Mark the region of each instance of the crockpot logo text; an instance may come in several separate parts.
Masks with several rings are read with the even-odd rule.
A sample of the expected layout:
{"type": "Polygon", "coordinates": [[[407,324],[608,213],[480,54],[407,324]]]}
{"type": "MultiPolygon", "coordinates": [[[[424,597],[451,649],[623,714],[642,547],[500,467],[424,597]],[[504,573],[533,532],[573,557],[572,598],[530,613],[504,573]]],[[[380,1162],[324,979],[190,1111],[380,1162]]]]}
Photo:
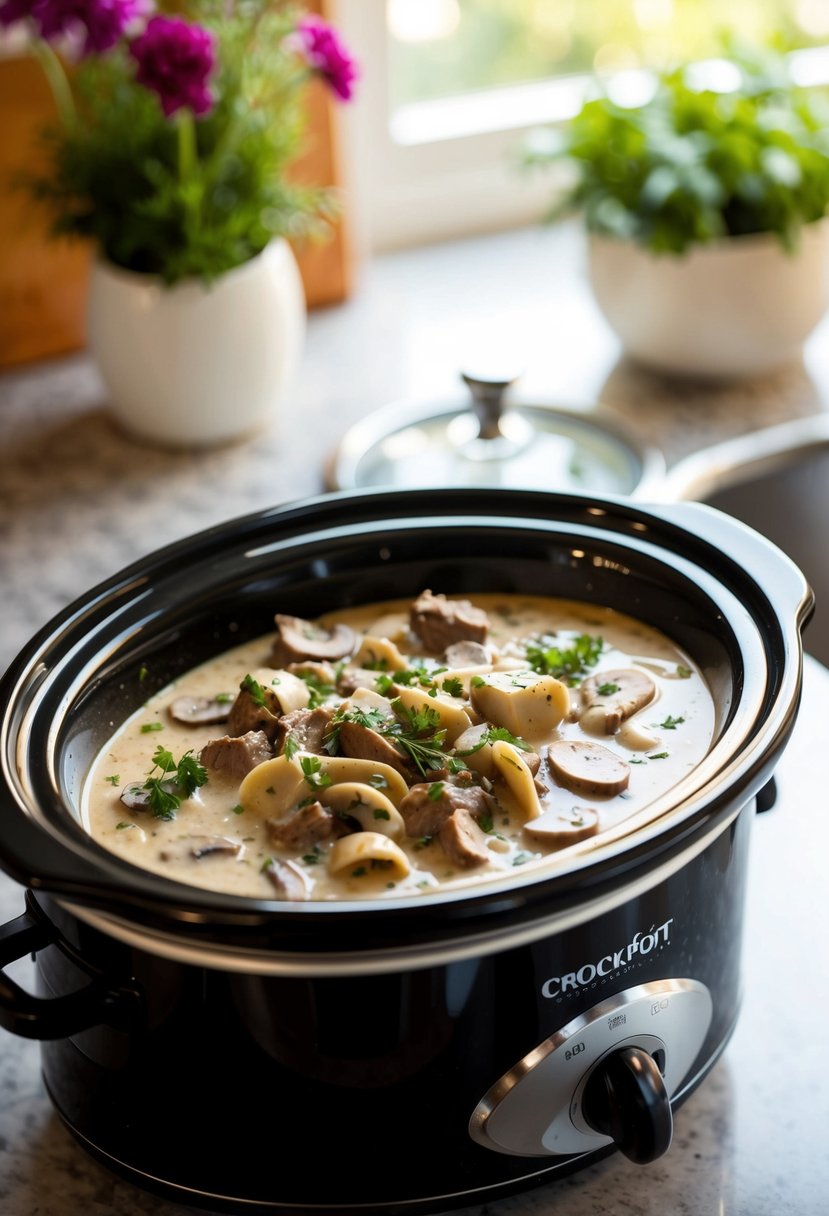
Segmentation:
{"type": "Polygon", "coordinates": [[[591,984],[598,977],[605,977],[632,964],[638,956],[644,957],[651,953],[659,943],[665,944],[669,942],[670,928],[673,922],[673,917],[657,928],[652,925],[649,932],[635,934],[631,942],[621,949],[605,956],[596,963],[587,963],[576,971],[547,979],[540,990],[544,998],[554,998],[566,993],[591,984]]]}

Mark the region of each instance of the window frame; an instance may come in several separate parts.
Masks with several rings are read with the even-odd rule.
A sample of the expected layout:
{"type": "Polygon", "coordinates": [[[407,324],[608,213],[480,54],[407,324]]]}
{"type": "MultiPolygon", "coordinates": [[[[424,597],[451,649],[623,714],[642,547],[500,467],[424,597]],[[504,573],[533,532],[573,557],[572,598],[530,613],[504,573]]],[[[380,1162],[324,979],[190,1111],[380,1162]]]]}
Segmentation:
{"type": "MultiPolygon", "coordinates": [[[[520,145],[534,128],[565,123],[577,113],[593,79],[589,74],[570,75],[405,106],[390,119],[390,59],[385,0],[335,0],[335,20],[363,68],[356,97],[347,114],[344,131],[350,192],[354,199],[359,243],[369,252],[381,252],[537,223],[546,214],[569,179],[564,168],[533,170],[520,165],[520,145]]],[[[794,79],[802,85],[829,84],[829,46],[792,52],[791,60],[794,79]]]]}
{"type": "Polygon", "coordinates": [[[586,76],[563,77],[530,85],[507,86],[481,94],[405,106],[395,117],[398,141],[390,128],[389,51],[385,0],[337,0],[334,19],[363,68],[355,98],[345,115],[344,136],[350,172],[350,192],[355,199],[361,243],[373,253],[535,223],[549,206],[555,190],[555,174],[525,170],[519,163],[518,150],[522,137],[538,125],[564,121],[576,113],[588,81],[586,76]],[[492,122],[484,130],[469,114],[476,97],[498,98],[497,115],[491,108],[492,122]]]}

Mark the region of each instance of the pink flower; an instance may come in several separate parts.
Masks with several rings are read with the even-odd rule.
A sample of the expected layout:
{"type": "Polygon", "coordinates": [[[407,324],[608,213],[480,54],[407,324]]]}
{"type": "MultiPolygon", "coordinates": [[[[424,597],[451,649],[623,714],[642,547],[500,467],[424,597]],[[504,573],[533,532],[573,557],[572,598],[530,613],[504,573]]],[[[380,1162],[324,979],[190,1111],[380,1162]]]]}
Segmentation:
{"type": "Polygon", "coordinates": [[[324,20],[314,14],[303,17],[297,28],[299,47],[310,67],[324,78],[333,91],[343,100],[349,100],[353,93],[353,85],[359,74],[356,62],[344,46],[335,32],[324,20]]]}
{"type": "Polygon", "coordinates": [[[5,0],[0,5],[0,26],[7,27],[12,25],[19,21],[31,16],[32,10],[32,0],[5,0]]]}
{"type": "Polygon", "coordinates": [[[0,24],[6,25],[25,17],[31,18],[43,39],[50,42],[67,37],[79,37],[82,55],[106,52],[117,43],[137,18],[145,14],[149,8],[149,0],[6,0],[0,7],[0,24]]]}
{"type": "Polygon", "coordinates": [[[203,115],[211,109],[214,99],[207,82],[216,62],[214,34],[202,27],[177,18],[155,16],[148,23],[145,31],[131,43],[130,51],[138,66],[136,77],[138,82],[158,95],[165,115],[169,117],[179,109],[189,107],[195,115],[203,115]]]}

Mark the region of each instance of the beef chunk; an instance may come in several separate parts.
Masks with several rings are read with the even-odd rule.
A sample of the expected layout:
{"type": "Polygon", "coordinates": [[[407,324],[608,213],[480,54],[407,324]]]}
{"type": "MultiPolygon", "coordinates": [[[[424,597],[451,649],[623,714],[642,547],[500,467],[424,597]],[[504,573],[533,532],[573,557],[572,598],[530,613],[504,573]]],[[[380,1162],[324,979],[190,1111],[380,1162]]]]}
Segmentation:
{"type": "Polygon", "coordinates": [[[296,742],[300,750],[317,754],[324,754],[324,739],[330,727],[333,711],[322,706],[312,710],[308,709],[295,710],[280,717],[274,738],[274,747],[276,752],[283,752],[286,741],[289,737],[296,742]]]}
{"type": "Polygon", "coordinates": [[[233,735],[243,735],[249,732],[264,732],[269,741],[273,741],[277,732],[281,709],[279,701],[273,689],[260,685],[261,698],[245,687],[241,688],[231,708],[228,720],[228,734],[233,735]]]}
{"type": "Polygon", "coordinates": [[[456,810],[443,824],[438,833],[438,839],[449,859],[455,864],[464,868],[470,868],[484,864],[491,858],[486,843],[486,836],[468,811],[456,810]]]}
{"type": "Polygon", "coordinates": [[[261,731],[252,730],[240,736],[225,736],[209,742],[200,750],[200,762],[206,767],[225,772],[241,779],[256,766],[271,758],[272,753],[270,742],[266,734],[261,731]]]}
{"type": "Polygon", "coordinates": [[[418,635],[427,651],[441,655],[449,646],[462,641],[484,642],[488,634],[489,622],[486,613],[475,607],[467,600],[449,600],[443,595],[435,595],[429,590],[425,590],[410,607],[410,628],[418,635]]]}
{"type": "Polygon", "coordinates": [[[273,843],[289,851],[300,852],[309,850],[317,843],[329,839],[335,830],[336,822],[332,812],[318,801],[314,801],[303,806],[297,807],[278,819],[269,819],[266,824],[269,837],[273,843]]]}
{"type": "Polygon", "coordinates": [[[357,723],[344,720],[339,727],[339,745],[341,753],[347,757],[365,759],[373,762],[387,764],[407,778],[412,778],[413,768],[391,743],[375,730],[357,723]]]}
{"type": "Polygon", "coordinates": [[[439,797],[431,797],[429,791],[435,792],[435,783],[420,783],[413,786],[401,801],[399,809],[405,821],[407,834],[414,837],[437,836],[445,822],[458,810],[473,815],[492,816],[495,804],[494,799],[482,787],[466,782],[458,784],[443,780],[439,797]]]}

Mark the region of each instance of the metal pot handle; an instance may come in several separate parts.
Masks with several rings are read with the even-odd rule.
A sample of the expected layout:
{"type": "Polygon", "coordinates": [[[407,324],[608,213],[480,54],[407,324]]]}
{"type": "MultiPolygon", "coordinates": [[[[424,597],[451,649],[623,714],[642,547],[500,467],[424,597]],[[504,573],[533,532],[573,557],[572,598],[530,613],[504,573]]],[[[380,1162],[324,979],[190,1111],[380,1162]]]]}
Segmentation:
{"type": "Polygon", "coordinates": [[[5,973],[5,968],[30,953],[34,953],[57,941],[57,934],[48,923],[36,918],[28,911],[0,927],[0,1026],[14,1034],[28,1039],[49,1040],[66,1038],[97,1025],[105,1024],[118,1029],[125,1029],[134,1021],[140,1005],[140,994],[132,988],[115,988],[101,979],[93,979],[86,987],[60,997],[40,998],[28,993],[5,973]]]}

